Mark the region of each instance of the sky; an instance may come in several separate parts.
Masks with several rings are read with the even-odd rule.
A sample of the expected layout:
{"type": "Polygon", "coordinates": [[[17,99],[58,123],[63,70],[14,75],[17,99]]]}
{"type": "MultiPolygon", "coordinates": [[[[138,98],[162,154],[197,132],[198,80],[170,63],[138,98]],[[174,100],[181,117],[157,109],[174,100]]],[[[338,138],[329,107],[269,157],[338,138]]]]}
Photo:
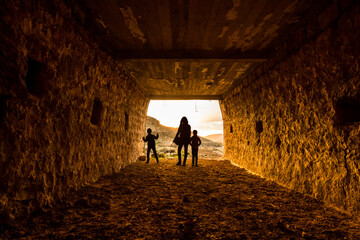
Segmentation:
{"type": "Polygon", "coordinates": [[[179,128],[180,121],[183,116],[187,117],[192,130],[198,130],[198,135],[204,137],[212,134],[216,134],[223,133],[223,125],[221,113],[219,103],[217,100],[151,100],[148,109],[147,115],[155,118],[159,120],[161,124],[165,126],[179,128]]]}

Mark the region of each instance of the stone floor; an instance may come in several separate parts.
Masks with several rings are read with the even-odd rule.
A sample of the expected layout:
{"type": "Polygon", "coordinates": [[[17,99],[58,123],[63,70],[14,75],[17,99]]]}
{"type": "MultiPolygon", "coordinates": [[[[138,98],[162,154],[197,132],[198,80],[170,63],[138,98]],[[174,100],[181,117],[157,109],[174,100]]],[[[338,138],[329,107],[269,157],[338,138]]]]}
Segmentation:
{"type": "Polygon", "coordinates": [[[360,224],[345,214],[335,210],[312,198],[289,190],[270,181],[259,177],[233,165],[228,161],[200,160],[200,167],[182,166],[175,166],[175,160],[162,160],[159,165],[153,160],[148,164],[139,162],[125,168],[116,174],[102,178],[97,182],[72,193],[57,207],[39,214],[25,224],[8,226],[0,236],[0,239],[229,239],[360,239],[360,224]]]}

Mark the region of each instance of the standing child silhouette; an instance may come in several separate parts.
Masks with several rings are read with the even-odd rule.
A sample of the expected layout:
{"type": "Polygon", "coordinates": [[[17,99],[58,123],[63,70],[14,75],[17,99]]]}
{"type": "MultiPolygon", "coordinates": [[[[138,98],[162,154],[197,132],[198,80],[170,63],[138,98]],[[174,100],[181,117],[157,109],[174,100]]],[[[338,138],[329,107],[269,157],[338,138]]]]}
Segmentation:
{"type": "Polygon", "coordinates": [[[147,159],[146,163],[149,163],[150,157],[150,150],[152,149],[154,153],[155,157],[157,161],[158,164],[159,162],[158,157],[156,152],[155,143],[155,139],[158,139],[159,135],[157,134],[156,136],[150,133],[153,131],[149,128],[147,130],[148,135],[147,134],[146,138],[144,137],[143,136],[143,141],[146,142],[148,142],[147,155],[147,159]]]}
{"type": "Polygon", "coordinates": [[[192,166],[198,166],[198,148],[201,144],[201,140],[200,139],[197,135],[197,130],[195,130],[193,131],[193,135],[190,139],[190,142],[189,142],[192,147],[192,166]]]}

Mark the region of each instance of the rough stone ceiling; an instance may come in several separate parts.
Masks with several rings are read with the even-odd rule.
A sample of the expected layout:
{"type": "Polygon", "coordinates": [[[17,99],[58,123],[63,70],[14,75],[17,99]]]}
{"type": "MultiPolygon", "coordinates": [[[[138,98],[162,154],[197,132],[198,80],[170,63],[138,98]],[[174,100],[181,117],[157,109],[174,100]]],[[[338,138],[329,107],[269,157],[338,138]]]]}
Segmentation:
{"type": "Polygon", "coordinates": [[[322,0],[315,1],[305,0],[148,0],[144,1],[136,0],[112,0],[102,1],[90,0],[86,1],[66,0],[67,4],[72,8],[73,16],[91,33],[102,48],[115,58],[121,60],[126,70],[152,99],[220,99],[222,95],[244,78],[248,72],[273,54],[280,45],[282,40],[290,35],[294,29],[298,29],[313,18],[332,1],[322,0]]]}

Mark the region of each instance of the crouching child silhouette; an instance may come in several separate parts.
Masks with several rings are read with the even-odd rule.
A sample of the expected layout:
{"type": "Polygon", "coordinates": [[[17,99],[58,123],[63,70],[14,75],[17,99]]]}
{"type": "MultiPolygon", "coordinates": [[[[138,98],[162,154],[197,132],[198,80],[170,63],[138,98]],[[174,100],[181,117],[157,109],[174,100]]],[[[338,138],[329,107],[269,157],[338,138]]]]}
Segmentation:
{"type": "Polygon", "coordinates": [[[150,150],[152,149],[154,153],[155,157],[157,161],[158,164],[159,162],[158,157],[156,151],[155,144],[155,140],[158,139],[159,135],[158,133],[155,137],[155,135],[151,134],[152,131],[149,127],[147,130],[148,136],[147,134],[146,138],[144,137],[143,136],[143,141],[146,142],[148,142],[147,155],[147,159],[146,163],[149,163],[150,157],[150,150]]]}
{"type": "Polygon", "coordinates": [[[192,148],[192,166],[198,166],[198,148],[201,144],[201,140],[200,139],[197,135],[197,130],[195,130],[193,131],[193,135],[190,139],[190,142],[189,142],[192,148]]]}

